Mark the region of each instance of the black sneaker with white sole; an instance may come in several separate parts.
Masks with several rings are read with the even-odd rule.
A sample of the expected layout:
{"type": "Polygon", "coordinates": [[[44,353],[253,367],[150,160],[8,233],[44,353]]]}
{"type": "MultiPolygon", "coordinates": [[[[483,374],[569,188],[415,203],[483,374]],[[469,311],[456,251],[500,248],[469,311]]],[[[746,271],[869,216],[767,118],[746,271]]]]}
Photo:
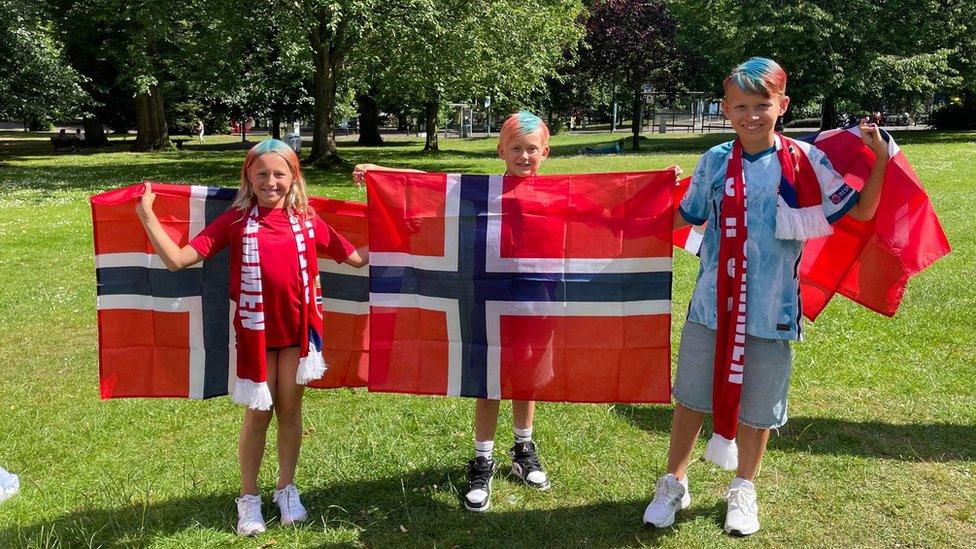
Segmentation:
{"type": "Polygon", "coordinates": [[[478,457],[468,462],[467,469],[468,490],[463,499],[464,508],[470,511],[481,512],[489,509],[492,478],[497,468],[495,461],[484,457],[478,457]]]}
{"type": "Polygon", "coordinates": [[[530,487],[539,490],[547,490],[550,486],[550,482],[546,474],[541,465],[534,442],[528,441],[529,442],[517,443],[510,449],[510,454],[512,458],[512,472],[530,487]]]}

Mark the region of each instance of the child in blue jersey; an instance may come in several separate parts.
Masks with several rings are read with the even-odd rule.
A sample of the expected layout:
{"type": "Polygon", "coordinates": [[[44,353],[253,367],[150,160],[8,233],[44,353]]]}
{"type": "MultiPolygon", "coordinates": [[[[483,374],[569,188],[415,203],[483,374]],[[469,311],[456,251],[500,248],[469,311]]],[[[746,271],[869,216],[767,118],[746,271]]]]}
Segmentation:
{"type": "MultiPolygon", "coordinates": [[[[732,303],[732,297],[718,299],[717,283],[727,268],[719,262],[720,250],[734,232],[729,226],[726,200],[741,191],[741,224],[748,228],[744,247],[739,250],[742,269],[741,304],[745,313],[735,331],[726,334],[741,345],[739,382],[737,435],[723,449],[729,454],[723,465],[738,472],[727,490],[726,533],[746,536],[759,530],[755,480],[771,429],[780,427],[787,421],[787,395],[793,355],[788,341],[802,337],[798,269],[803,240],[830,233],[829,225],[847,213],[859,220],[871,220],[877,208],[888,158],[887,146],[875,125],[861,121],[861,138],[878,159],[860,194],[846,184],[823,153],[812,145],[787,139],[774,131],[776,120],[787,111],[786,74],[775,61],[754,57],[734,69],[724,82],[723,110],[737,135],[737,140],[713,147],[701,157],[675,220],[675,228],[707,223],[701,247],[701,264],[681,339],[673,393],[675,404],[666,474],[657,481],[653,500],[645,511],[644,522],[659,528],[672,525],[677,511],[691,505],[686,470],[706,413],[711,412],[716,349],[726,335],[716,331],[720,314],[736,314],[730,304],[719,311],[716,304],[732,303]],[[797,207],[788,179],[803,179],[811,187],[815,206],[797,207]]],[[[721,462],[722,449],[709,443],[705,458],[721,462]]],[[[733,277],[735,263],[728,263],[728,277],[733,277]]]]}

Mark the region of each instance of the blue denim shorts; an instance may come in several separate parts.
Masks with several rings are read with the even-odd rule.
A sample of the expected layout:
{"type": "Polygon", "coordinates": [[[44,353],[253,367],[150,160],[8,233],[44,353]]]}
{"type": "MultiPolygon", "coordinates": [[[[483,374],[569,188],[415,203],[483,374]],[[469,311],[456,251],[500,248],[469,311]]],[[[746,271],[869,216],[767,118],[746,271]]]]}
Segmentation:
{"type": "MultiPolygon", "coordinates": [[[[742,390],[740,400],[739,422],[755,428],[778,428],[787,422],[787,395],[791,373],[792,353],[789,341],[760,338],[747,335],[742,390]]],[[[673,389],[673,396],[676,402],[688,408],[701,412],[712,412],[712,387],[716,331],[697,323],[686,321],[682,330],[679,348],[677,371],[673,389]]]]}

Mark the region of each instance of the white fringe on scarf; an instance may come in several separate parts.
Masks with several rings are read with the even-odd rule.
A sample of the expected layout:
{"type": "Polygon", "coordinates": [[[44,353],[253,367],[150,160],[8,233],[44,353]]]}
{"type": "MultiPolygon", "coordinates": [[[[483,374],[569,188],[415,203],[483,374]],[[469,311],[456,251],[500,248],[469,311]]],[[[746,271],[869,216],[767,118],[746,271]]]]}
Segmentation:
{"type": "Polygon", "coordinates": [[[13,496],[19,492],[20,485],[18,476],[7,471],[0,466],[0,502],[1,502],[13,496]]]}
{"type": "Polygon", "coordinates": [[[775,238],[782,240],[794,240],[803,241],[832,234],[833,231],[824,214],[823,207],[819,205],[802,208],[792,208],[787,205],[783,198],[779,196],[776,215],[775,238]]]}
{"type": "Polygon", "coordinates": [[[717,433],[713,433],[706,447],[704,454],[704,459],[724,469],[729,471],[737,469],[738,461],[738,450],[736,441],[727,439],[717,433]]]}
{"type": "Polygon", "coordinates": [[[237,377],[234,386],[232,393],[232,399],[235,403],[247,406],[248,408],[265,411],[271,409],[272,405],[272,398],[268,386],[266,382],[255,382],[250,380],[237,377]]]}
{"type": "Polygon", "coordinates": [[[296,376],[296,383],[303,385],[323,377],[328,368],[320,351],[314,349],[310,346],[307,356],[300,359],[299,366],[296,376]]]}

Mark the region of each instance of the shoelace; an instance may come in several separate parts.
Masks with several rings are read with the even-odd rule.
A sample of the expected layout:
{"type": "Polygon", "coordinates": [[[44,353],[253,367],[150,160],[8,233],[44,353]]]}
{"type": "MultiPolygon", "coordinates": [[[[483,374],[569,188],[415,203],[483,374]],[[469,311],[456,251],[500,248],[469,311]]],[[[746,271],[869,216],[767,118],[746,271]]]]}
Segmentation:
{"type": "Polygon", "coordinates": [[[730,504],[744,513],[748,515],[757,515],[757,508],[754,495],[750,495],[747,490],[737,488],[735,489],[730,489],[727,494],[726,497],[730,504]]]}
{"type": "Polygon", "coordinates": [[[242,500],[243,506],[243,513],[245,522],[263,522],[263,518],[261,514],[261,507],[260,500],[256,501],[249,499],[242,500]]]}
{"type": "Polygon", "coordinates": [[[534,471],[541,470],[541,463],[536,452],[533,450],[535,449],[527,444],[516,448],[516,449],[513,453],[513,459],[521,464],[526,473],[526,474],[534,471]]]}
{"type": "Polygon", "coordinates": [[[279,493],[279,500],[282,499],[286,509],[292,510],[297,509],[299,502],[299,495],[297,489],[293,485],[289,485],[279,493]]]}
{"type": "Polygon", "coordinates": [[[663,500],[665,504],[671,507],[677,506],[681,498],[678,494],[668,489],[668,484],[664,478],[660,478],[655,487],[655,493],[654,500],[663,500]]]}
{"type": "Polygon", "coordinates": [[[492,465],[490,462],[484,461],[485,465],[480,467],[477,460],[471,460],[468,464],[468,477],[469,487],[472,489],[483,489],[488,483],[492,473],[492,465]]]}

